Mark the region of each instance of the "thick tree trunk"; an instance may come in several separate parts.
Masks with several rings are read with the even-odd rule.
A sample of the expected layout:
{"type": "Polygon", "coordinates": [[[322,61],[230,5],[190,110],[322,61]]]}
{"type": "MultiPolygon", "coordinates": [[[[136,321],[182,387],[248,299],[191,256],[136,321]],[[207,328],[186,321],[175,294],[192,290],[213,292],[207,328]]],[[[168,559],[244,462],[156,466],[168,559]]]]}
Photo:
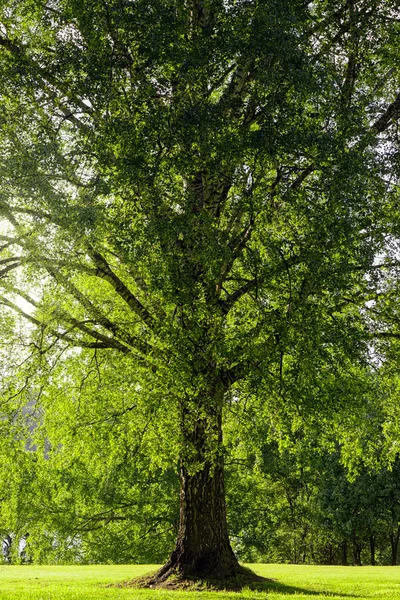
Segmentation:
{"type": "Polygon", "coordinates": [[[221,450],[222,438],[222,403],[213,401],[204,418],[204,404],[202,417],[193,423],[193,411],[183,415],[183,432],[188,454],[181,459],[180,483],[180,523],[176,545],[169,560],[155,576],[155,583],[168,579],[172,574],[184,579],[226,579],[247,571],[239,565],[230,545],[228,533],[226,514],[223,459],[221,450]]]}
{"type": "Polygon", "coordinates": [[[198,577],[207,578],[223,578],[234,576],[240,569],[238,562],[231,548],[228,535],[226,516],[223,469],[221,464],[216,467],[208,463],[198,472],[191,475],[184,465],[181,469],[180,515],[180,527],[175,548],[168,562],[160,571],[158,575],[167,577],[173,572],[184,578],[198,577]]]}

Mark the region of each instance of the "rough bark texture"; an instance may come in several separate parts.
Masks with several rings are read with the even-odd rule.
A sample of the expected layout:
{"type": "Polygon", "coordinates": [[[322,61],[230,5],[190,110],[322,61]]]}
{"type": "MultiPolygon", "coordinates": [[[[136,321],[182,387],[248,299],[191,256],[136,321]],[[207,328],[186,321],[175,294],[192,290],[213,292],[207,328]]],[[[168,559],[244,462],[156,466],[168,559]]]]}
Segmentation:
{"type": "Polygon", "coordinates": [[[213,469],[210,464],[205,464],[203,469],[191,476],[183,465],[181,472],[180,513],[180,524],[178,536],[175,548],[168,562],[158,573],[158,577],[167,577],[173,573],[183,578],[225,578],[232,577],[240,571],[240,567],[230,545],[229,541],[226,518],[223,470],[221,465],[213,469]]]}
{"type": "Polygon", "coordinates": [[[194,460],[182,459],[180,475],[180,524],[176,544],[169,560],[154,577],[154,584],[162,582],[173,576],[184,579],[204,579],[221,580],[231,578],[249,572],[239,565],[230,545],[227,526],[225,497],[223,459],[221,451],[222,433],[222,407],[216,408],[215,402],[206,418],[199,419],[185,434],[189,446],[194,452],[194,460]]]}

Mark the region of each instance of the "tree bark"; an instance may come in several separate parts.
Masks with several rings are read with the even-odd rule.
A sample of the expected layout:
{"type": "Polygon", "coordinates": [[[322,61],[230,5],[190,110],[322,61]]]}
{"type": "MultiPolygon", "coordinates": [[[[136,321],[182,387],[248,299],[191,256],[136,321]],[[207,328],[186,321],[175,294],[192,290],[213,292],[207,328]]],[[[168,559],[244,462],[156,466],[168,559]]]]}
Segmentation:
{"type": "Polygon", "coordinates": [[[180,512],[180,524],[178,536],[175,548],[168,562],[159,572],[158,576],[168,576],[173,572],[184,578],[198,577],[205,578],[226,578],[235,575],[240,569],[238,562],[231,548],[228,535],[226,516],[223,470],[221,466],[216,467],[207,463],[202,470],[192,475],[188,471],[183,465],[181,469],[180,512]]]}
{"type": "Polygon", "coordinates": [[[353,536],[353,561],[355,566],[360,566],[362,565],[361,556],[362,547],[362,543],[358,541],[355,534],[353,536]]]}
{"type": "Polygon", "coordinates": [[[369,540],[370,544],[370,557],[371,565],[374,566],[376,565],[375,552],[375,535],[373,534],[372,533],[369,540]]]}
{"type": "Polygon", "coordinates": [[[396,531],[392,531],[389,535],[390,535],[391,551],[391,565],[396,567],[397,563],[398,548],[400,537],[400,527],[398,527],[396,531]]]}
{"type": "Polygon", "coordinates": [[[222,439],[222,402],[211,399],[207,417],[198,418],[193,425],[193,412],[184,412],[182,432],[189,455],[181,458],[180,481],[180,520],[178,536],[175,547],[167,563],[159,570],[154,579],[155,583],[164,581],[174,574],[183,579],[226,579],[248,571],[239,565],[230,545],[226,515],[223,456],[221,451],[222,439]]]}
{"type": "Polygon", "coordinates": [[[348,551],[347,543],[346,539],[345,541],[343,541],[341,546],[342,554],[342,559],[341,564],[344,566],[348,566],[348,554],[347,549],[348,551]]]}

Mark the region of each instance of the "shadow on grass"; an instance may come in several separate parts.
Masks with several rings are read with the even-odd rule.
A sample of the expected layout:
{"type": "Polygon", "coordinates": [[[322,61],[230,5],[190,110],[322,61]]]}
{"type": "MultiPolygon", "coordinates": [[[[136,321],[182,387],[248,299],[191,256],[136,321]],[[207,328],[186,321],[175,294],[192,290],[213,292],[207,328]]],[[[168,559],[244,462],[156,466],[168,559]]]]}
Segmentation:
{"type": "Polygon", "coordinates": [[[275,579],[262,582],[255,582],[252,584],[247,584],[241,589],[236,589],[237,592],[244,591],[244,589],[248,589],[259,592],[277,593],[288,596],[297,594],[298,595],[305,595],[319,597],[317,596],[330,597],[335,597],[356,598],[358,597],[352,594],[347,594],[326,589],[320,590],[318,591],[301,587],[285,584],[275,579]]]}
{"type": "Polygon", "coordinates": [[[217,592],[227,593],[232,592],[240,593],[249,590],[257,592],[271,593],[277,593],[288,596],[295,595],[301,595],[331,597],[358,598],[355,595],[336,592],[325,589],[318,591],[301,587],[286,584],[274,579],[268,579],[249,571],[251,577],[247,576],[239,575],[233,578],[222,580],[206,579],[183,579],[173,576],[164,581],[157,581],[155,578],[156,573],[145,575],[132,580],[109,585],[108,587],[120,587],[174,590],[178,591],[217,592]]]}

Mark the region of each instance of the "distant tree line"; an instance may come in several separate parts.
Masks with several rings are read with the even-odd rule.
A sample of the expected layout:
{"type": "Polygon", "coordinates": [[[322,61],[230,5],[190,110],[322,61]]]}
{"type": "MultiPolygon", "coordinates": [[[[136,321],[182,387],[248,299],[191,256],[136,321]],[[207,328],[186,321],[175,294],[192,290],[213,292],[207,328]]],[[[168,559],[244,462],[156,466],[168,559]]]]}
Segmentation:
{"type": "MultiPolygon", "coordinates": [[[[394,565],[398,563],[400,532],[400,459],[395,460],[392,466],[360,466],[350,477],[343,463],[340,443],[332,452],[303,447],[280,450],[275,442],[266,442],[259,452],[243,454],[237,437],[230,445],[229,436],[226,449],[228,522],[234,550],[239,559],[246,562],[283,562],[303,564],[370,565],[394,565]]],[[[83,456],[79,462],[72,457],[69,465],[61,470],[55,458],[47,457],[44,470],[37,451],[24,451],[19,454],[18,467],[11,469],[11,477],[1,505],[4,562],[77,563],[155,563],[166,559],[180,521],[176,493],[179,484],[177,472],[171,468],[151,473],[142,456],[136,457],[136,467],[129,461],[123,466],[117,462],[98,472],[91,471],[83,456]]]]}
{"type": "Polygon", "coordinates": [[[305,464],[288,454],[265,459],[273,470],[269,471],[262,469],[245,477],[237,475],[246,468],[242,464],[231,473],[228,500],[231,529],[235,548],[242,560],[258,562],[281,562],[336,565],[396,565],[398,561],[400,532],[400,460],[396,461],[391,469],[384,468],[374,471],[364,468],[350,481],[341,461],[339,451],[320,457],[316,465],[305,464]]]}

